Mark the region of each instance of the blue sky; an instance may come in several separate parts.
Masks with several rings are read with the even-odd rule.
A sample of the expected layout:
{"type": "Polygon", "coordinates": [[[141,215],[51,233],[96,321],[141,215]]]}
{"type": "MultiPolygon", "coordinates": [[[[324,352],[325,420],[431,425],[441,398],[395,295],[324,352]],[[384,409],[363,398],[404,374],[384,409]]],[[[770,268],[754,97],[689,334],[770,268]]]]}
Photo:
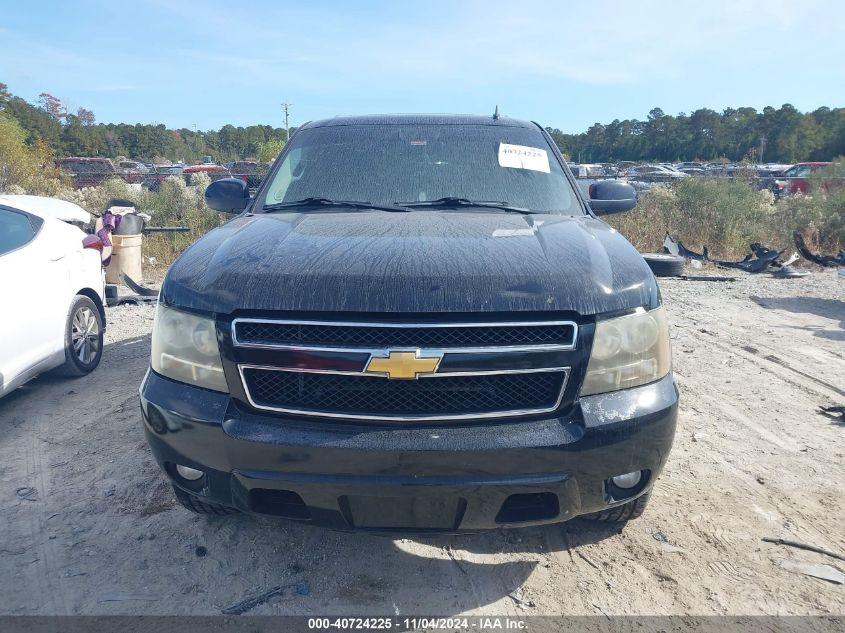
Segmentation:
{"type": "Polygon", "coordinates": [[[66,1],[6,2],[0,17],[0,78],[12,92],[32,101],[45,90],[61,98],[72,108],[89,107],[101,122],[160,122],[172,127],[218,128],[222,125],[281,124],[281,102],[291,102],[291,125],[340,114],[395,112],[491,113],[497,104],[503,113],[574,133],[615,118],[644,118],[655,105],[672,114],[706,108],[792,104],[804,111],[821,106],[845,106],[845,1],[827,0],[799,3],[792,0],[745,1],[741,0],[554,2],[509,1],[331,2],[136,0],[130,2],[90,0],[66,1]]]}

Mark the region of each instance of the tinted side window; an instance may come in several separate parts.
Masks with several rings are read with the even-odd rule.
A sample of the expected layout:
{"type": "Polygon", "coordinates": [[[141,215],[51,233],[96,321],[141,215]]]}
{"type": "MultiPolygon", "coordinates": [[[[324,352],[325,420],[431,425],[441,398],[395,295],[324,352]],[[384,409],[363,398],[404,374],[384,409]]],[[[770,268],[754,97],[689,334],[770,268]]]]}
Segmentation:
{"type": "Polygon", "coordinates": [[[33,239],[42,222],[39,218],[33,218],[25,214],[0,208],[0,256],[1,256],[24,245],[33,239]]]}

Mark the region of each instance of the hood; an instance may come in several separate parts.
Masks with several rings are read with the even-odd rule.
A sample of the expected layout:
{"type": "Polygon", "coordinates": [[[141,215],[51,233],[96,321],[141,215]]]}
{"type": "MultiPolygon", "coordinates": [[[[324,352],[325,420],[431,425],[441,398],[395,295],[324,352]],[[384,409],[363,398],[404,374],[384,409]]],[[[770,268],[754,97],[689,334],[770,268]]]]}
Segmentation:
{"type": "Polygon", "coordinates": [[[53,218],[67,222],[89,224],[91,220],[90,214],[76,204],[60,199],[41,196],[9,194],[0,195],[0,203],[25,211],[43,218],[53,218]]]}
{"type": "Polygon", "coordinates": [[[586,315],[657,305],[657,285],[646,263],[629,243],[607,224],[590,217],[416,211],[408,213],[370,212],[346,213],[324,212],[243,215],[209,233],[183,253],[170,269],[161,290],[161,300],[170,305],[211,313],[229,314],[239,310],[260,310],[403,313],[408,312],[492,312],[570,310],[586,315]]]}

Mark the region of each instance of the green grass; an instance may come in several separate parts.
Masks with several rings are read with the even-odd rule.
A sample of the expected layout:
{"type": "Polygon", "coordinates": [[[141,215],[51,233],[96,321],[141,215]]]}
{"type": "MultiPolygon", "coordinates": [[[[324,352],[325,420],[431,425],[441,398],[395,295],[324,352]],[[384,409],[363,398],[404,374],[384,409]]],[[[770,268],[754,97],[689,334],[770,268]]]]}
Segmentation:
{"type": "Polygon", "coordinates": [[[657,187],[641,196],[638,206],[631,212],[607,218],[608,223],[618,230],[642,252],[661,252],[666,231],[682,240],[687,247],[699,251],[706,245],[713,257],[725,259],[742,257],[749,252],[749,243],[758,241],[776,249],[793,249],[793,230],[803,231],[810,247],[831,253],[836,253],[845,241],[843,226],[845,215],[845,187],[827,191],[817,190],[810,196],[796,195],[775,203],[770,191],[757,191],[749,181],[693,177],[666,187],[657,187]]]}

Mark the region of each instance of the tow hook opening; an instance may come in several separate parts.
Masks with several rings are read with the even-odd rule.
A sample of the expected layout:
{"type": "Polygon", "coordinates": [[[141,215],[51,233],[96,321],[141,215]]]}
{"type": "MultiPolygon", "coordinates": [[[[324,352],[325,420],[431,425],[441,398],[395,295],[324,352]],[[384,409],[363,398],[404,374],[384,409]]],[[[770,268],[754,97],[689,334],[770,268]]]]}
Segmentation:
{"type": "Polygon", "coordinates": [[[495,519],[496,523],[516,523],[546,520],[556,518],[560,513],[559,499],[555,493],[546,492],[542,493],[512,494],[504,502],[495,519]]]}

